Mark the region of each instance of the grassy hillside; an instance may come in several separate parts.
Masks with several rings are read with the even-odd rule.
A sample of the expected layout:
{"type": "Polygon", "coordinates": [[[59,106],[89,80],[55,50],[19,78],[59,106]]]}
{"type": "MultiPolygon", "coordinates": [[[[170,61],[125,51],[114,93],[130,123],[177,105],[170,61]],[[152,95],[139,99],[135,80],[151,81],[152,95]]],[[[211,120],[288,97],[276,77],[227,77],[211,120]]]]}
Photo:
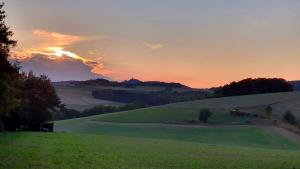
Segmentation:
{"type": "Polygon", "coordinates": [[[253,111],[257,113],[264,113],[264,108],[268,105],[272,105],[274,108],[274,114],[282,115],[286,110],[290,110],[298,117],[300,117],[300,92],[287,92],[285,93],[281,93],[265,94],[230,97],[218,98],[187,102],[177,103],[167,105],[148,108],[118,113],[110,114],[96,118],[95,120],[101,121],[114,122],[123,122],[146,123],[153,123],[176,122],[186,122],[197,119],[200,109],[205,108],[210,108],[214,115],[209,119],[209,123],[228,124],[241,123],[244,119],[242,118],[230,116],[230,111],[235,108],[239,108],[242,110],[253,111]]]}
{"type": "MultiPolygon", "coordinates": [[[[119,106],[125,104],[121,102],[112,101],[101,99],[96,99],[96,98],[92,96],[92,91],[97,90],[123,90],[127,91],[146,92],[162,91],[165,90],[165,87],[145,86],[140,86],[133,88],[118,87],[108,86],[96,86],[98,85],[91,86],[87,85],[79,86],[65,85],[61,85],[55,84],[57,85],[54,85],[58,95],[62,102],[63,103],[69,108],[74,109],[80,111],[94,107],[98,105],[113,106],[119,106]]],[[[191,91],[195,91],[194,89],[188,88],[174,88],[173,91],[182,92],[191,91]]]]}
{"type": "Polygon", "coordinates": [[[278,127],[254,125],[250,126],[240,125],[227,125],[239,123],[244,119],[230,116],[229,111],[237,106],[243,110],[260,112],[267,105],[271,104],[274,108],[274,113],[279,113],[285,109],[297,110],[299,105],[300,93],[296,92],[283,93],[245,96],[211,99],[179,103],[137,110],[68,120],[56,121],[54,128],[56,133],[34,133],[28,132],[0,133],[0,168],[28,169],[35,168],[62,168],[66,169],[77,168],[96,168],[119,169],[123,168],[138,169],[221,169],[229,168],[240,169],[287,169],[300,168],[300,136],[278,127]],[[196,119],[201,108],[210,108],[214,114],[209,124],[219,124],[204,126],[184,124],[191,120],[196,119]],[[164,122],[177,122],[177,124],[169,124],[164,122]]]}
{"type": "Polygon", "coordinates": [[[96,99],[91,95],[93,88],[86,87],[82,87],[62,86],[55,86],[55,88],[59,97],[63,103],[68,107],[66,108],[76,109],[74,110],[82,111],[82,110],[94,107],[98,105],[114,105],[119,106],[117,105],[122,105],[123,103],[109,101],[105,100],[96,99]]]}
{"type": "Polygon", "coordinates": [[[117,169],[125,168],[136,169],[221,169],[230,168],[239,169],[289,169],[298,168],[300,165],[299,156],[300,158],[300,151],[277,150],[254,148],[249,148],[234,146],[226,146],[177,141],[122,137],[117,137],[97,135],[81,134],[53,133],[32,133],[20,132],[18,133],[1,133],[0,146],[0,168],[6,169],[9,168],[19,169],[44,168],[57,168],[70,169],[72,168],[117,169]]]}
{"type": "Polygon", "coordinates": [[[299,149],[300,145],[299,140],[287,138],[277,130],[284,130],[271,127],[249,126],[230,126],[208,127],[183,126],[179,125],[148,124],[127,124],[101,123],[93,121],[91,117],[89,118],[85,118],[55,122],[55,131],[63,132],[96,134],[100,135],[133,137],[144,138],[151,138],[172,140],[187,141],[193,142],[214,144],[227,145],[237,145],[242,146],[257,147],[287,149],[299,149]]]}
{"type": "Polygon", "coordinates": [[[299,144],[295,143],[295,139],[285,138],[286,135],[282,134],[288,131],[279,132],[272,127],[252,126],[241,126],[229,127],[224,125],[241,123],[244,119],[240,117],[231,116],[229,112],[232,108],[239,107],[246,109],[252,109],[256,111],[260,108],[268,104],[277,105],[286,103],[290,105],[290,100],[298,101],[300,92],[292,92],[288,93],[284,93],[244,96],[201,100],[190,102],[185,102],[130,111],[94,116],[83,118],[59,121],[55,122],[55,131],[61,131],[87,133],[104,135],[123,136],[166,139],[218,144],[262,147],[277,148],[298,148],[299,144]],[[157,123],[174,122],[182,122],[182,124],[197,118],[199,110],[205,107],[211,108],[213,115],[208,124],[222,124],[222,126],[217,127],[212,126],[208,127],[172,125],[157,123]]]}

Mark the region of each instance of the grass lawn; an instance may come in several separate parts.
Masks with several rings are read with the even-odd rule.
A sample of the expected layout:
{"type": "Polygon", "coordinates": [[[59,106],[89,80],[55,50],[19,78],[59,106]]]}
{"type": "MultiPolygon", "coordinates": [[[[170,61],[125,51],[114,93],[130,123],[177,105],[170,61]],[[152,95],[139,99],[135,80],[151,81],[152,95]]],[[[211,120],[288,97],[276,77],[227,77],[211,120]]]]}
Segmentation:
{"type": "Polygon", "coordinates": [[[85,134],[55,133],[39,133],[18,132],[14,133],[0,133],[0,169],[50,169],[54,168],[59,169],[103,169],[122,169],[120,168],[141,169],[212,169],[291,169],[300,167],[300,151],[277,150],[254,148],[249,148],[234,146],[227,146],[203,144],[188,142],[165,140],[107,136],[85,134]]]}

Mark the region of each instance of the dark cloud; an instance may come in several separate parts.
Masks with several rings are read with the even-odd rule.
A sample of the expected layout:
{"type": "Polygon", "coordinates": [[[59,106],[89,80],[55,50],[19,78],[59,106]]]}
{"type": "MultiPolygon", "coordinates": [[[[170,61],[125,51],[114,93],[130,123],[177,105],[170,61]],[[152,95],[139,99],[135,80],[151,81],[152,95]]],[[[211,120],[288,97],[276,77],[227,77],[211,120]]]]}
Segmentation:
{"type": "Polygon", "coordinates": [[[31,70],[36,74],[44,74],[50,77],[52,81],[56,81],[77,80],[84,80],[96,78],[106,78],[106,77],[92,73],[91,71],[91,67],[85,64],[80,60],[62,56],[63,57],[57,58],[52,58],[46,55],[38,54],[36,54],[31,57],[21,61],[22,70],[26,72],[27,72],[31,70]]]}

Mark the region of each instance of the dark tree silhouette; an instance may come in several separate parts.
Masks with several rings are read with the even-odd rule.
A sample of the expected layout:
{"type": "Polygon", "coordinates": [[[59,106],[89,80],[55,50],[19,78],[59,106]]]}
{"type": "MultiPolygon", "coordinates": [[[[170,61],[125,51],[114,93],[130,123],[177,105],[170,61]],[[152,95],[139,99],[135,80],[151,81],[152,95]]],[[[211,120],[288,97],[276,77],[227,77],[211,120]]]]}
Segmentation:
{"type": "Polygon", "coordinates": [[[269,105],[265,108],[265,112],[268,117],[269,118],[273,117],[272,116],[273,109],[271,105],[269,105]]]}
{"type": "Polygon", "coordinates": [[[211,115],[212,114],[210,110],[206,108],[204,109],[203,109],[200,111],[198,119],[202,122],[207,123],[208,121],[208,119],[211,115]]]}
{"type": "Polygon", "coordinates": [[[8,60],[8,58],[10,54],[10,49],[16,46],[17,41],[16,41],[12,39],[13,33],[8,26],[6,26],[5,22],[6,14],[5,16],[5,11],[3,9],[4,3],[0,4],[0,123],[5,118],[10,116],[12,112],[16,110],[19,106],[20,101],[18,98],[18,91],[17,89],[19,73],[19,67],[16,65],[11,64],[8,60]]]}
{"type": "Polygon", "coordinates": [[[283,116],[284,119],[289,123],[293,125],[296,125],[298,123],[296,118],[292,112],[288,110],[288,112],[287,110],[283,116]]]}
{"type": "Polygon", "coordinates": [[[229,84],[224,86],[219,90],[216,93],[223,96],[235,96],[242,95],[255,94],[266,93],[285,92],[291,91],[293,90],[292,85],[285,80],[284,79],[276,78],[268,78],[270,79],[264,78],[259,78],[255,79],[250,78],[246,79],[245,79],[238,82],[233,82],[229,84]]]}
{"type": "Polygon", "coordinates": [[[50,80],[47,76],[43,75],[39,76],[35,76],[31,71],[27,74],[23,73],[21,78],[22,84],[22,105],[19,114],[21,121],[21,125],[26,127],[29,130],[39,130],[40,124],[48,121],[52,119],[52,116],[56,110],[60,107],[60,101],[53,86],[52,85],[50,80]]]}

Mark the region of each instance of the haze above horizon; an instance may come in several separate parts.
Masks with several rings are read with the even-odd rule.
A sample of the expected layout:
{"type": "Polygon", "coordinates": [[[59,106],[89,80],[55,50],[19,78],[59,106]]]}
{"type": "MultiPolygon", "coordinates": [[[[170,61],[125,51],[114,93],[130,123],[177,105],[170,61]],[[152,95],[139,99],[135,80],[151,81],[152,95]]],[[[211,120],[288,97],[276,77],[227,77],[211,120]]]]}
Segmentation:
{"type": "Polygon", "coordinates": [[[235,81],[250,77],[278,77],[296,81],[300,76],[299,58],[300,50],[300,1],[294,0],[272,0],[268,1],[254,0],[249,1],[229,0],[154,0],[150,1],[132,0],[116,0],[112,1],[102,0],[53,0],[49,1],[33,0],[22,1],[16,0],[5,0],[5,8],[7,15],[7,23],[15,33],[15,37],[18,41],[18,47],[13,50],[13,60],[18,59],[25,71],[32,70],[36,73],[47,74],[53,81],[74,80],[84,80],[105,77],[120,81],[133,77],[145,81],[150,81],[154,80],[170,82],[177,82],[194,87],[210,87],[223,85],[231,81],[235,81]]]}

